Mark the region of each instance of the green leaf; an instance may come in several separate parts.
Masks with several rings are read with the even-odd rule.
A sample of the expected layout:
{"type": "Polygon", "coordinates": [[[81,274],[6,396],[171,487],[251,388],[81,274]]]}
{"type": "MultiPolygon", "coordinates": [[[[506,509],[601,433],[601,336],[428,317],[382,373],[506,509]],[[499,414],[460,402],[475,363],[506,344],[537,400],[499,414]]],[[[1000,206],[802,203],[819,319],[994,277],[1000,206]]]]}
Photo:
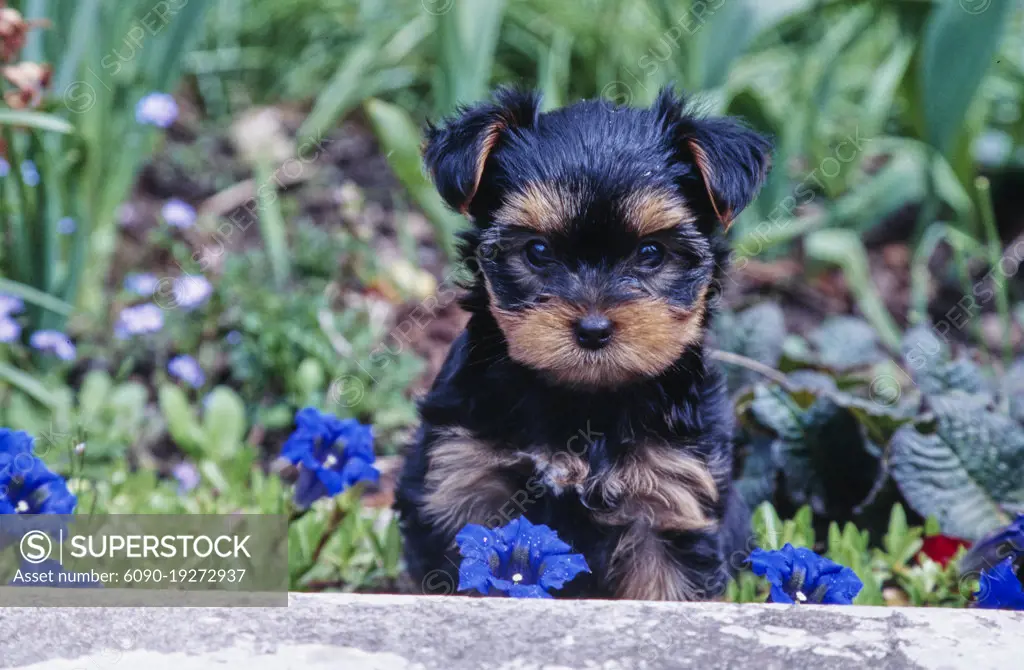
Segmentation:
{"type": "Polygon", "coordinates": [[[1024,509],[1024,428],[1006,416],[989,411],[986,397],[956,392],[930,398],[935,421],[934,433],[924,433],[915,426],[904,426],[894,436],[890,445],[890,467],[892,475],[908,503],[922,516],[932,515],[938,519],[945,534],[974,540],[1009,521],[1011,513],[1024,509]]]}
{"type": "Polygon", "coordinates": [[[113,387],[113,381],[108,373],[102,370],[91,370],[84,377],[78,393],[79,416],[82,422],[87,425],[96,419],[107,402],[110,392],[113,387]]]}
{"type": "Polygon", "coordinates": [[[1004,377],[1003,388],[1003,392],[1007,399],[1009,412],[1010,416],[1019,423],[1024,424],[1024,357],[1016,361],[1007,371],[1004,377]]]}
{"type": "Polygon", "coordinates": [[[845,316],[831,316],[818,328],[809,334],[808,339],[816,346],[821,364],[839,371],[845,371],[855,368],[867,366],[884,358],[885,354],[879,347],[876,332],[867,322],[857,317],[845,316]]]}
{"type": "Polygon", "coordinates": [[[925,26],[920,61],[921,110],[925,121],[926,136],[929,142],[949,158],[962,131],[965,115],[985,75],[993,63],[1004,27],[1010,23],[1010,15],[1015,4],[1012,0],[989,0],[984,3],[972,3],[979,11],[966,11],[964,3],[953,0],[943,0],[935,5],[925,26]]]}
{"type": "Polygon", "coordinates": [[[290,272],[289,250],[286,232],[286,224],[281,209],[280,197],[274,184],[274,171],[267,157],[261,157],[256,163],[256,178],[260,186],[257,191],[258,206],[260,229],[273,274],[276,288],[283,289],[287,282],[290,272]]]}
{"type": "Polygon", "coordinates": [[[774,508],[769,502],[764,502],[755,509],[751,521],[754,534],[758,547],[768,550],[776,550],[782,547],[782,522],[774,508]]]}
{"type": "Polygon", "coordinates": [[[315,100],[313,108],[298,131],[297,138],[320,138],[352,109],[367,97],[365,82],[371,70],[382,44],[381,36],[370,36],[351,48],[341,61],[336,72],[315,100]]]}
{"type": "Polygon", "coordinates": [[[463,218],[449,210],[422,170],[420,162],[420,146],[421,138],[419,130],[405,111],[400,107],[378,100],[370,99],[364,106],[378,139],[382,145],[390,165],[411,196],[435,226],[439,240],[450,258],[456,257],[455,232],[464,225],[463,218]]]}
{"type": "Polygon", "coordinates": [[[848,284],[856,299],[861,312],[877,331],[882,342],[888,347],[894,350],[898,348],[900,340],[900,331],[881,298],[871,278],[866,250],[860,238],[853,231],[836,229],[827,229],[812,232],[805,238],[804,247],[806,254],[812,258],[837,265],[842,268],[848,284]]]}
{"type": "Polygon", "coordinates": [[[971,394],[981,394],[990,395],[989,384],[978,366],[964,356],[951,360],[949,346],[936,335],[936,329],[921,325],[909,330],[905,333],[901,347],[901,354],[908,371],[923,394],[936,395],[958,390],[971,394]]]}
{"type": "Polygon", "coordinates": [[[56,401],[53,393],[32,376],[4,362],[0,362],[0,382],[4,382],[17,389],[47,407],[53,407],[56,401]]]}
{"type": "Polygon", "coordinates": [[[9,109],[0,109],[0,126],[13,126],[60,133],[65,134],[71,134],[75,130],[73,125],[61,117],[41,112],[9,109]]]}
{"type": "MultiPolygon", "coordinates": [[[[713,325],[716,346],[722,350],[744,356],[773,368],[777,367],[782,354],[786,331],[783,312],[780,306],[773,302],[762,302],[739,313],[724,311],[717,316],[713,325]]],[[[729,389],[734,392],[742,387],[759,380],[760,376],[752,371],[736,366],[725,366],[729,389]]]]}
{"type": "Polygon", "coordinates": [[[41,308],[63,316],[70,316],[74,309],[72,305],[53,296],[30,286],[0,277],[0,293],[16,296],[31,304],[37,305],[41,308]]]}
{"type": "Polygon", "coordinates": [[[242,448],[246,430],[245,406],[241,398],[229,387],[219,386],[211,391],[205,403],[202,430],[206,437],[204,455],[217,461],[228,461],[235,457],[242,448]]]}
{"type": "Polygon", "coordinates": [[[158,404],[167,423],[168,430],[173,440],[180,448],[194,456],[199,457],[203,456],[205,436],[197,421],[184,392],[177,386],[168,384],[160,387],[158,391],[158,404]]]}

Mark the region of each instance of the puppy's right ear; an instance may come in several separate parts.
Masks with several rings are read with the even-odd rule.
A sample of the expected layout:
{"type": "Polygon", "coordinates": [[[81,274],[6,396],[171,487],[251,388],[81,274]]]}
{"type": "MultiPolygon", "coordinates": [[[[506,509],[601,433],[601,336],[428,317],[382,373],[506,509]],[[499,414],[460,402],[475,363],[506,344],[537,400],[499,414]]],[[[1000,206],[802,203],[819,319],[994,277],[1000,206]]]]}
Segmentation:
{"type": "Polygon", "coordinates": [[[522,92],[510,89],[499,89],[494,95],[494,101],[460,109],[458,114],[445,120],[439,127],[432,125],[428,126],[423,150],[424,162],[441,197],[454,209],[466,215],[479,186],[488,158],[508,130],[519,127],[531,127],[535,124],[540,108],[540,96],[533,92],[522,92]]]}

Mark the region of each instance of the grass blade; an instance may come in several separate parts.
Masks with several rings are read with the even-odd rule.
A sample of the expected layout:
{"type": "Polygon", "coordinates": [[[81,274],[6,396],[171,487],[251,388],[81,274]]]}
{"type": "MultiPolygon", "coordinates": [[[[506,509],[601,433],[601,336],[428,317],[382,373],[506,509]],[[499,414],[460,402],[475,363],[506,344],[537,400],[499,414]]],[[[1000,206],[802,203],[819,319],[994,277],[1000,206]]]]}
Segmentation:
{"type": "Polygon", "coordinates": [[[45,310],[64,316],[70,316],[74,310],[72,305],[51,295],[25,284],[0,277],[0,294],[6,294],[16,296],[28,303],[33,304],[45,310]]]}
{"type": "Polygon", "coordinates": [[[290,271],[286,225],[282,214],[279,195],[274,184],[274,170],[267,159],[257,161],[255,176],[259,185],[257,194],[260,228],[277,288],[283,288],[287,282],[290,271]]]}

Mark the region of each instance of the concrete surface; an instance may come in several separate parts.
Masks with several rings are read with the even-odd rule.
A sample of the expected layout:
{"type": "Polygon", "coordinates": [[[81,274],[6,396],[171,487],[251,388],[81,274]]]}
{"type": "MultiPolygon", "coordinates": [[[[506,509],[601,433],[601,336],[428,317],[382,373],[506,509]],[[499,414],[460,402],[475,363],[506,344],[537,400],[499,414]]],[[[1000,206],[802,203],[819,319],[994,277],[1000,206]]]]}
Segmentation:
{"type": "Polygon", "coordinates": [[[5,608],[0,611],[0,668],[43,670],[350,670],[562,670],[570,668],[621,670],[674,668],[839,669],[967,668],[1007,670],[1024,667],[1024,613],[957,610],[619,602],[576,602],[409,596],[292,595],[288,608],[243,609],[181,608],[5,608]]]}

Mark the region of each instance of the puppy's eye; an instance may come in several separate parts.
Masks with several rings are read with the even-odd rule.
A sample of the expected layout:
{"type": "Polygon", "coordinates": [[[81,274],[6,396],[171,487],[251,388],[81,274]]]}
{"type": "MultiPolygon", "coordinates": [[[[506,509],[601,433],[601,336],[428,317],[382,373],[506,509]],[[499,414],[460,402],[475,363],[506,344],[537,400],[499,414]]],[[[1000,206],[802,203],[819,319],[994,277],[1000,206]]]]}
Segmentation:
{"type": "Polygon", "coordinates": [[[637,249],[637,260],[643,266],[651,269],[656,268],[663,263],[665,254],[664,247],[658,243],[650,242],[645,242],[637,249]]]}
{"type": "Polygon", "coordinates": [[[530,265],[538,269],[548,266],[555,260],[553,252],[548,244],[541,239],[528,241],[524,249],[524,254],[527,261],[530,265]]]}

